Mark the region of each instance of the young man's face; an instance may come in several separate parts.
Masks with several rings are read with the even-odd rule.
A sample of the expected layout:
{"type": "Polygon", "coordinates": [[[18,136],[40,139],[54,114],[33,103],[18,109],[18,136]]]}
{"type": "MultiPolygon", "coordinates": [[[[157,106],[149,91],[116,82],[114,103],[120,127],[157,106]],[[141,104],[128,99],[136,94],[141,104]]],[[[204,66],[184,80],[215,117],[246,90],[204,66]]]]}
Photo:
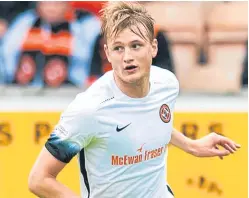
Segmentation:
{"type": "MultiPolygon", "coordinates": [[[[119,80],[123,81],[125,83],[135,83],[144,78],[149,76],[150,68],[152,62],[152,58],[156,57],[157,51],[157,41],[155,38],[152,42],[148,40],[150,39],[145,40],[141,37],[134,33],[128,28],[126,28],[121,32],[114,38],[108,38],[107,43],[104,47],[107,57],[113,68],[115,77],[119,80]]],[[[144,32],[146,31],[144,27],[140,27],[140,30],[144,32]]]]}

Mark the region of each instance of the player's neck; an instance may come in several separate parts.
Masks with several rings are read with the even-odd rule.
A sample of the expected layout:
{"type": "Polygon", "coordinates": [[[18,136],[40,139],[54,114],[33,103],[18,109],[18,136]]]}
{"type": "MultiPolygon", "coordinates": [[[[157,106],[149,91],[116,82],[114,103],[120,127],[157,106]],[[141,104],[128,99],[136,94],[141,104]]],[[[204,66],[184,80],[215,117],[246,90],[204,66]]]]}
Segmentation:
{"type": "Polygon", "coordinates": [[[114,77],[116,84],[121,91],[126,95],[132,98],[142,98],[148,95],[150,88],[149,77],[145,77],[142,79],[134,83],[127,83],[118,78],[114,76],[114,77]]]}

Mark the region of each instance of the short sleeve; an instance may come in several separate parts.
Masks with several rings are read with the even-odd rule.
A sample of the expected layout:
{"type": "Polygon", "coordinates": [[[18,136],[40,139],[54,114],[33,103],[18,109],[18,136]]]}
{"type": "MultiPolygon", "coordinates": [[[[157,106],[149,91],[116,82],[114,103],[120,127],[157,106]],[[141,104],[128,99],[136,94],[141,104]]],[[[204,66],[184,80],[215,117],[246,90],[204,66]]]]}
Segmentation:
{"type": "Polygon", "coordinates": [[[90,103],[83,99],[85,98],[78,95],[72,103],[68,107],[64,113],[62,113],[61,117],[58,123],[51,134],[46,143],[45,146],[50,153],[56,158],[64,163],[68,163],[80,150],[88,145],[92,140],[95,137],[97,124],[94,117],[94,111],[88,103],[90,103]]]}

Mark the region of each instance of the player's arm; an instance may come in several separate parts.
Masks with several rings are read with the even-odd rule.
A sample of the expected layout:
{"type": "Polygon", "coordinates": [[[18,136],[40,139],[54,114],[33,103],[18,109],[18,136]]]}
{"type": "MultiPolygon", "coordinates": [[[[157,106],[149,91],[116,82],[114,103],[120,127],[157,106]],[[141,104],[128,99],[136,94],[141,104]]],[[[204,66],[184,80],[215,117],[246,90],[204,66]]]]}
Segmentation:
{"type": "Polygon", "coordinates": [[[35,163],[30,173],[29,180],[29,189],[35,194],[40,197],[45,198],[73,198],[78,197],[72,191],[62,184],[56,180],[57,175],[62,171],[66,164],[70,162],[75,155],[76,155],[84,148],[90,143],[95,134],[93,131],[97,131],[92,127],[97,126],[93,118],[93,112],[92,110],[86,101],[89,101],[89,99],[85,100],[84,95],[79,94],[62,115],[59,122],[55,127],[35,163]]]}
{"type": "Polygon", "coordinates": [[[29,178],[28,184],[30,191],[39,197],[44,198],[80,198],[77,195],[64,185],[57,181],[56,177],[64,167],[65,167],[66,163],[62,162],[57,159],[44,147],[40,153],[30,173],[29,178]]]}
{"type": "Polygon", "coordinates": [[[180,132],[175,129],[173,129],[170,142],[173,145],[185,151],[186,152],[198,157],[209,157],[218,156],[222,158],[222,157],[231,154],[229,153],[234,153],[237,149],[241,146],[230,139],[226,137],[219,135],[215,133],[211,133],[199,139],[195,140],[193,140],[185,136],[180,132]],[[224,148],[224,149],[219,150],[219,146],[220,146],[224,148]]]}

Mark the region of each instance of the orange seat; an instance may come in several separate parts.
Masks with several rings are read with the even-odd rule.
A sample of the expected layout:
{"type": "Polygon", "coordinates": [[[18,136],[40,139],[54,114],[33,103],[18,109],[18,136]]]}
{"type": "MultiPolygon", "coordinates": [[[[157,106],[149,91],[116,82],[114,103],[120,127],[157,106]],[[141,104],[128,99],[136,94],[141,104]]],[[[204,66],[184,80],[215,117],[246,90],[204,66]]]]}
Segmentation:
{"type": "Polygon", "coordinates": [[[171,47],[175,70],[176,75],[180,83],[180,87],[184,89],[184,85],[187,78],[186,74],[197,62],[197,48],[199,40],[199,35],[201,26],[200,9],[200,5],[195,3],[187,2],[151,2],[146,4],[145,3],[146,8],[155,20],[158,25],[164,30],[171,43],[171,47]]]}
{"type": "Polygon", "coordinates": [[[209,16],[207,22],[208,33],[208,37],[209,43],[243,43],[247,40],[248,36],[248,2],[228,2],[226,3],[219,3],[215,6],[214,7],[209,16]]]}
{"type": "Polygon", "coordinates": [[[149,12],[155,19],[157,24],[158,24],[164,29],[172,44],[172,53],[175,66],[176,75],[180,83],[180,88],[184,91],[188,91],[214,93],[225,93],[229,92],[236,93],[240,91],[240,82],[242,67],[242,61],[244,56],[245,50],[244,42],[247,37],[247,21],[244,17],[247,13],[247,3],[241,2],[237,3],[220,3],[220,2],[210,5],[210,9],[208,9],[206,15],[202,14],[203,8],[203,4],[190,2],[179,2],[175,3],[163,2],[155,2],[146,4],[146,7],[149,12]],[[201,37],[204,29],[204,22],[207,22],[208,32],[207,31],[208,44],[207,48],[209,53],[209,62],[207,65],[203,66],[198,65],[197,58],[200,40],[207,37],[201,37]],[[244,13],[239,16],[232,16],[242,12],[244,13]],[[232,4],[236,6],[232,9],[232,4]],[[229,21],[229,18],[234,20],[229,21]],[[229,15],[227,17],[223,15],[229,15]],[[228,22],[225,21],[227,18],[228,22]]]}
{"type": "Polygon", "coordinates": [[[219,67],[219,65],[215,65],[209,64],[204,67],[197,67],[199,66],[192,67],[188,70],[186,74],[186,78],[182,79],[182,84],[181,88],[185,91],[204,93],[217,93],[221,94],[228,93],[237,93],[240,91],[241,85],[240,81],[241,77],[241,67],[232,67],[229,65],[227,65],[227,68],[223,67],[219,67]]]}
{"type": "Polygon", "coordinates": [[[201,24],[201,19],[200,4],[188,2],[173,2],[175,3],[167,2],[151,2],[144,5],[148,11],[155,20],[158,25],[167,32],[167,34],[173,43],[198,43],[198,38],[197,36],[200,30],[201,24]]]}
{"type": "Polygon", "coordinates": [[[175,73],[180,83],[180,88],[183,89],[185,88],[186,83],[188,83],[189,77],[189,73],[192,69],[192,68],[196,66],[197,62],[196,61],[196,47],[197,46],[188,44],[189,45],[179,44],[173,44],[171,48],[172,52],[173,59],[175,68],[175,73]]]}
{"type": "Polygon", "coordinates": [[[221,2],[216,5],[210,13],[209,17],[207,21],[208,47],[209,65],[213,66],[214,74],[213,81],[216,81],[217,83],[216,87],[221,86],[220,89],[222,91],[230,90],[232,92],[239,92],[241,87],[241,82],[242,66],[245,54],[245,44],[248,38],[248,17],[247,19],[248,11],[248,7],[247,2],[221,2]]]}

